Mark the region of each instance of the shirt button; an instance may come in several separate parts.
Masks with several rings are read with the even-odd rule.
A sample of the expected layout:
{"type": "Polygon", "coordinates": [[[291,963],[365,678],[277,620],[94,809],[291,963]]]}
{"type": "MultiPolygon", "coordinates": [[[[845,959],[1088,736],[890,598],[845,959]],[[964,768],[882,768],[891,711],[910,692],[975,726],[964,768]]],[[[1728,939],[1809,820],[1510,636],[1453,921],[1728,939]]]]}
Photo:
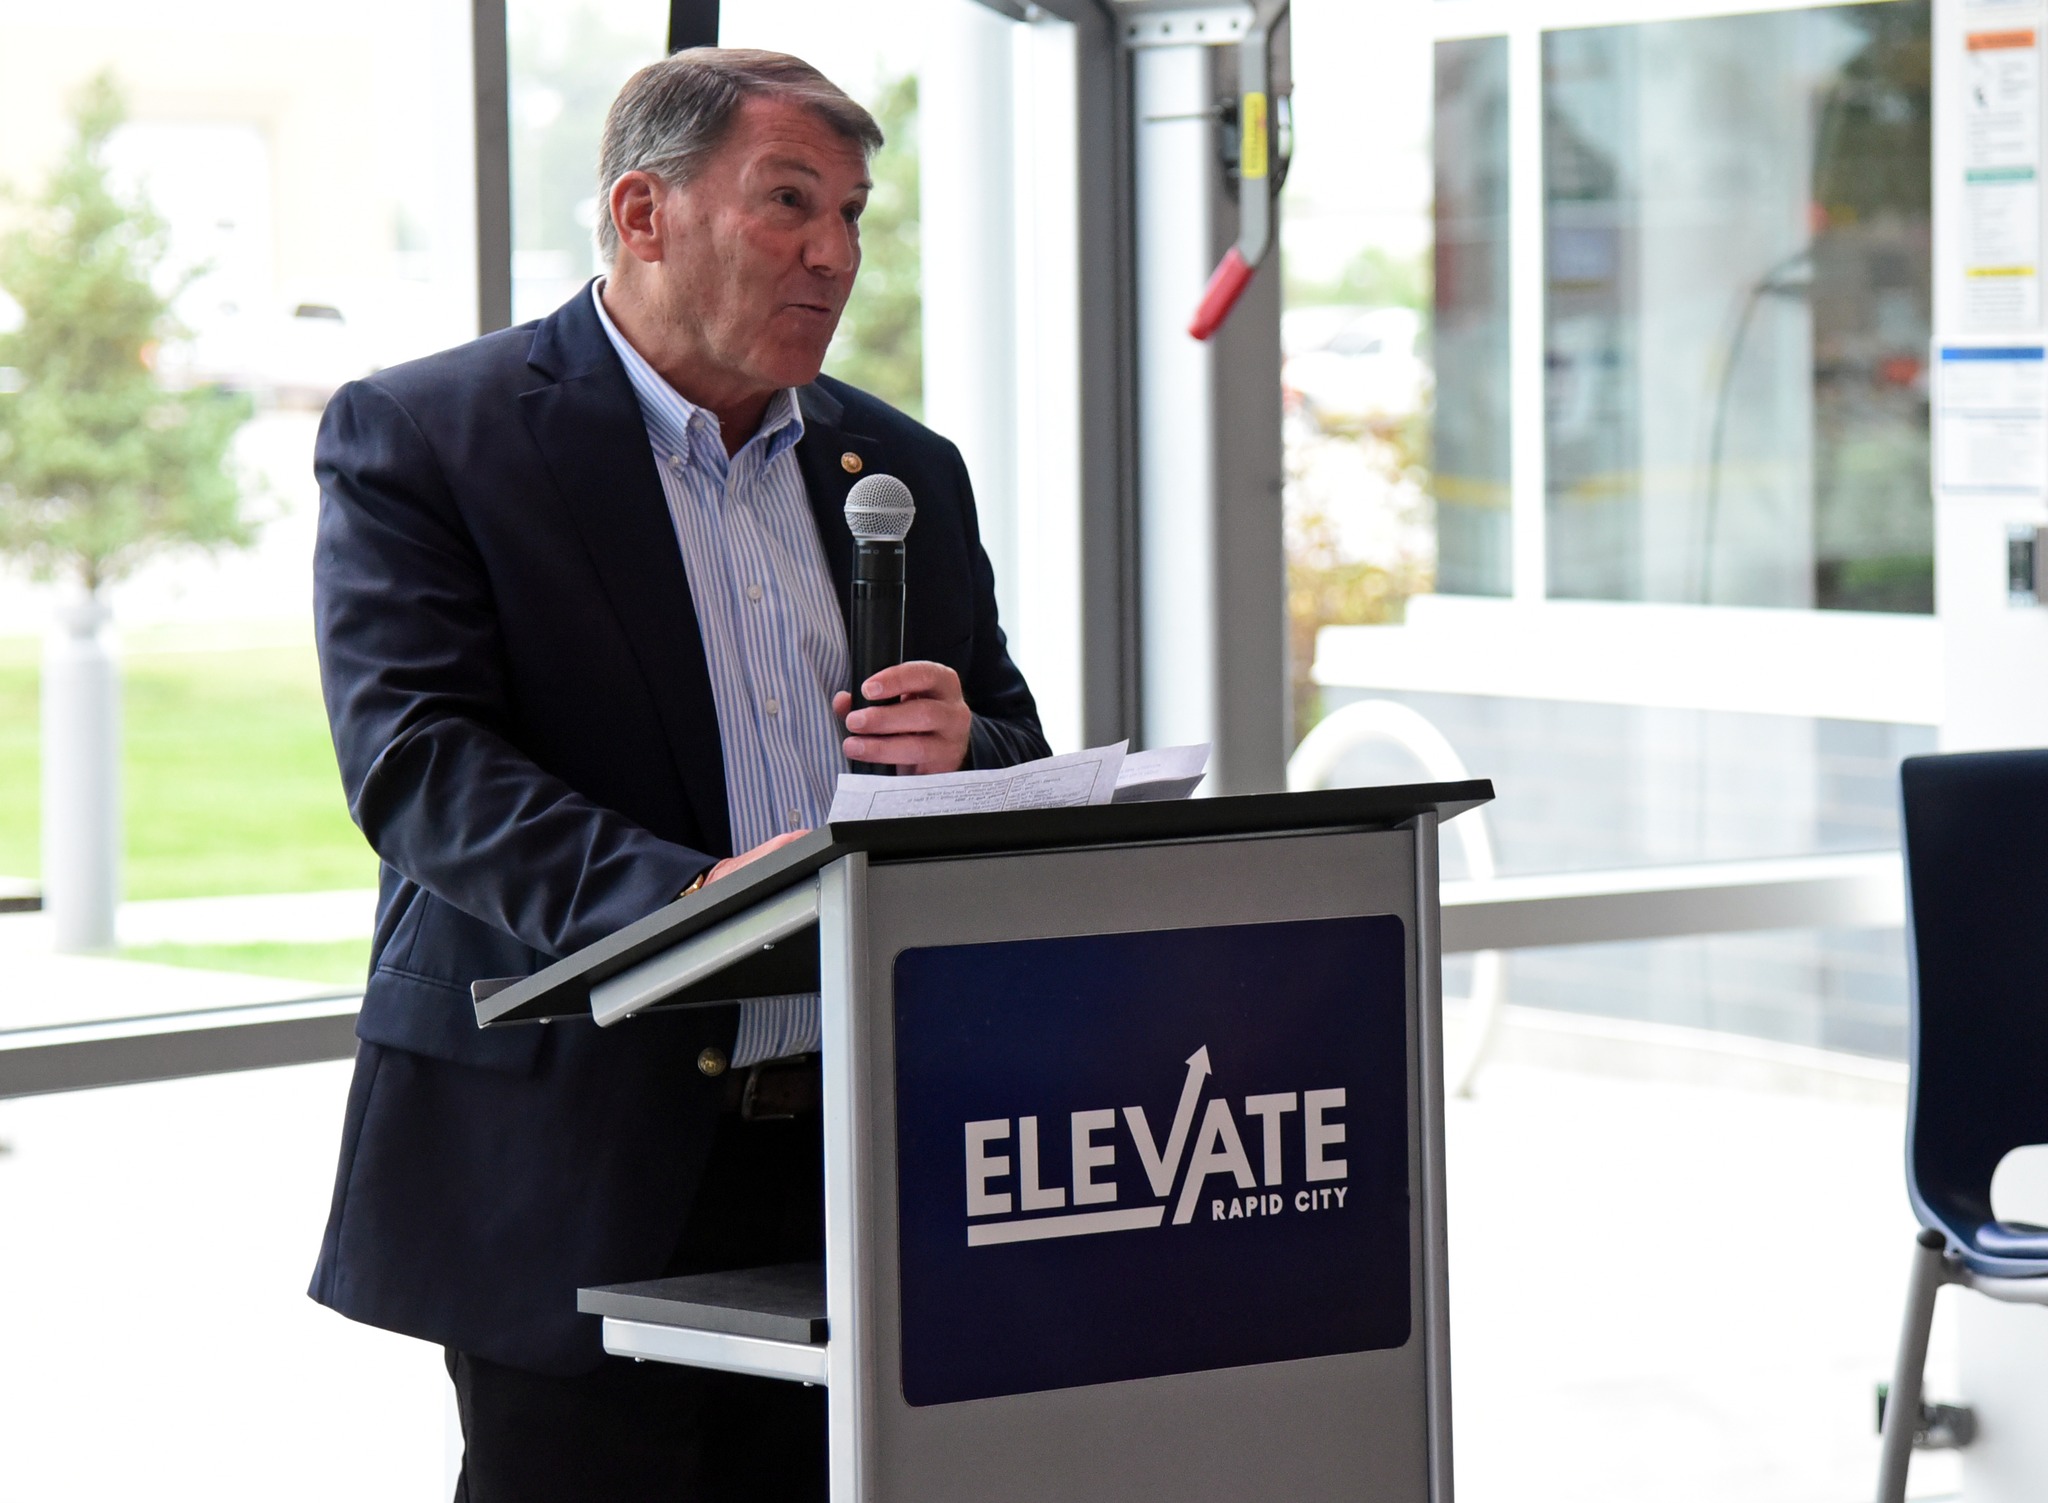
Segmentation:
{"type": "Polygon", "coordinates": [[[746,590],[747,598],[751,601],[757,602],[761,600],[763,593],[762,587],[758,584],[749,584],[746,590]]]}
{"type": "Polygon", "coordinates": [[[779,701],[774,698],[769,698],[765,703],[765,711],[769,716],[774,717],[779,715],[779,701]]]}
{"type": "Polygon", "coordinates": [[[791,807],[787,812],[788,825],[793,829],[800,827],[802,822],[800,810],[791,807]]]}

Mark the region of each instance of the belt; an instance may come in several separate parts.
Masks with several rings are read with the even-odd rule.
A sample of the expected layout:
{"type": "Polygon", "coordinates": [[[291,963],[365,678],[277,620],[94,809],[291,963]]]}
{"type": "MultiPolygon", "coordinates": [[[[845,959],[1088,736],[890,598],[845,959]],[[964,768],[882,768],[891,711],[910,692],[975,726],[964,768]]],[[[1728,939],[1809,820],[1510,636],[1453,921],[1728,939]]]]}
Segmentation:
{"type": "Polygon", "coordinates": [[[822,1082],[819,1056],[812,1054],[763,1061],[747,1068],[727,1071],[723,1112],[750,1121],[785,1120],[818,1112],[821,1107],[822,1082]]]}

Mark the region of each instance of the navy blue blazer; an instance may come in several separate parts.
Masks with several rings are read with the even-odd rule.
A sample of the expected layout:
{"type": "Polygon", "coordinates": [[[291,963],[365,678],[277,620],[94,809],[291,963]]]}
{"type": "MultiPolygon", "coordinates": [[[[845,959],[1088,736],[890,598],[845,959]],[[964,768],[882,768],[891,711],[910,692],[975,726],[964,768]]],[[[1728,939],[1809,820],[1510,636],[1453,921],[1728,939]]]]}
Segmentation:
{"type": "MultiPolygon", "coordinates": [[[[474,979],[524,975],[664,906],[731,847],[721,748],[709,674],[684,568],[636,398],[584,289],[550,317],[347,385],[327,407],[314,457],[322,494],[315,565],[316,621],[324,692],[349,809],[382,861],[377,923],[332,1208],[310,1293],[347,1316],[535,1371],[575,1373],[601,1360],[598,1322],[574,1311],[577,1287],[656,1276],[677,1244],[708,1145],[719,1090],[693,1064],[704,1046],[731,1047],[738,1011],[730,1007],[651,1015],[611,1032],[585,1022],[478,1031],[467,990],[474,979]]],[[[907,655],[953,666],[975,715],[970,765],[1002,766],[1047,753],[1030,693],[1007,653],[965,467],[953,445],[856,388],[825,378],[799,393],[806,431],[796,450],[844,610],[851,585],[844,454],[910,485],[919,514],[907,541],[907,655]]]]}

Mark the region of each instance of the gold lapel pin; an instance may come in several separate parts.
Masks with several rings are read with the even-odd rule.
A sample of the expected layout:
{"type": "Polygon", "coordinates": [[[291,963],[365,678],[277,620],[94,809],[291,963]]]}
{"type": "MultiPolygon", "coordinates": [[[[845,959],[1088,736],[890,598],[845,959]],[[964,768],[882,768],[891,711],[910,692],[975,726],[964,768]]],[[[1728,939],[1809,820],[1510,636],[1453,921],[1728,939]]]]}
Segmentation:
{"type": "Polygon", "coordinates": [[[863,462],[858,454],[851,452],[846,452],[842,454],[840,462],[843,470],[850,474],[857,474],[863,469],[863,462]]]}

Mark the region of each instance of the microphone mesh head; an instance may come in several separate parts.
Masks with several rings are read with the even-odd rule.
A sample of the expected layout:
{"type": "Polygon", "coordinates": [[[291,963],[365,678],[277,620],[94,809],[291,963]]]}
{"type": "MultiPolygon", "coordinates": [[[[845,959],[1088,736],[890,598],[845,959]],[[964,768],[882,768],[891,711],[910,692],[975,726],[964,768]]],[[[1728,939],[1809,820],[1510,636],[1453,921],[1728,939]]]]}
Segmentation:
{"type": "Polygon", "coordinates": [[[850,531],[857,541],[901,542],[911,527],[915,514],[914,500],[908,487],[896,477],[872,473],[852,485],[843,510],[850,531]]]}

